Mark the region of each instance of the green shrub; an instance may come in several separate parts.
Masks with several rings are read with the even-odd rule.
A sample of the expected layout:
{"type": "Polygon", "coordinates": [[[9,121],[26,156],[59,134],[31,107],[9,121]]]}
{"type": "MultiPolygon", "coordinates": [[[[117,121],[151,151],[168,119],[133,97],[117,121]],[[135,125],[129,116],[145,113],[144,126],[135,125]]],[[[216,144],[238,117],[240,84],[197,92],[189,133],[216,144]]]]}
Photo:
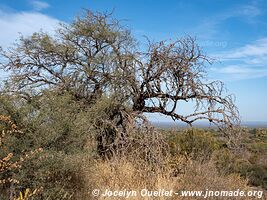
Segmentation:
{"type": "Polygon", "coordinates": [[[215,150],[219,148],[219,143],[216,139],[212,133],[197,129],[191,129],[189,130],[185,130],[182,132],[176,132],[176,133],[169,136],[168,141],[170,148],[171,154],[173,155],[178,154],[182,155],[187,156],[194,160],[199,160],[203,161],[205,160],[209,160],[212,154],[215,150]]]}
{"type": "Polygon", "coordinates": [[[253,186],[259,186],[266,189],[267,187],[267,168],[266,166],[262,164],[257,164],[254,160],[254,163],[251,162],[251,159],[242,158],[243,155],[238,155],[233,153],[228,149],[221,149],[213,153],[213,161],[221,175],[228,175],[233,173],[237,173],[241,175],[244,178],[248,179],[248,183],[253,186]]]}

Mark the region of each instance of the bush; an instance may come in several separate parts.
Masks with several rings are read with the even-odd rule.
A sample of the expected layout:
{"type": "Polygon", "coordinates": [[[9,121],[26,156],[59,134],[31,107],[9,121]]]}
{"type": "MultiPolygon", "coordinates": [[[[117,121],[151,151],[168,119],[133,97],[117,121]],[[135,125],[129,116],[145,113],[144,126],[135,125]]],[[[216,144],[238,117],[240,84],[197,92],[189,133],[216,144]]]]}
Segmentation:
{"type": "Polygon", "coordinates": [[[253,163],[248,159],[244,158],[244,155],[238,155],[233,153],[228,149],[221,149],[221,150],[214,152],[212,161],[213,160],[217,168],[219,173],[222,175],[227,175],[232,174],[234,173],[239,174],[244,178],[248,179],[248,184],[252,186],[259,186],[265,189],[267,188],[267,168],[266,166],[261,164],[253,163]]]}
{"type": "Polygon", "coordinates": [[[204,161],[205,160],[209,160],[213,152],[214,151],[219,148],[219,143],[214,136],[213,133],[207,132],[203,130],[195,129],[189,129],[191,130],[187,130],[180,132],[176,132],[169,136],[168,141],[168,142],[170,146],[170,151],[172,155],[176,155],[177,154],[186,156],[194,160],[204,161]]]}
{"type": "MultiPolygon", "coordinates": [[[[4,149],[1,145],[0,157],[2,158],[10,152],[12,152],[11,158],[13,163],[19,162],[19,167],[11,171],[6,171],[2,173],[0,179],[2,179],[2,174],[5,179],[12,175],[12,179],[19,180],[11,187],[14,187],[14,196],[24,191],[28,188],[32,190],[42,188],[42,192],[39,194],[40,198],[60,199],[59,195],[72,196],[73,199],[75,195],[82,187],[84,178],[80,176],[81,160],[82,156],[90,156],[92,152],[88,152],[85,148],[88,131],[87,123],[80,127],[80,122],[83,115],[81,108],[82,104],[73,101],[69,95],[55,96],[51,93],[47,93],[38,99],[33,99],[31,103],[21,100],[19,105],[14,103],[19,101],[15,98],[11,98],[8,103],[2,95],[1,100],[3,103],[0,108],[1,113],[7,113],[12,114],[10,118],[18,123],[17,125],[21,131],[17,133],[5,135],[4,142],[4,149]],[[36,150],[42,149],[42,153],[36,150]],[[20,162],[25,159],[28,162],[20,162]]],[[[9,199],[9,189],[10,185],[2,186],[1,195],[1,199],[9,199]]],[[[0,132],[4,128],[0,125],[0,132]]]]}

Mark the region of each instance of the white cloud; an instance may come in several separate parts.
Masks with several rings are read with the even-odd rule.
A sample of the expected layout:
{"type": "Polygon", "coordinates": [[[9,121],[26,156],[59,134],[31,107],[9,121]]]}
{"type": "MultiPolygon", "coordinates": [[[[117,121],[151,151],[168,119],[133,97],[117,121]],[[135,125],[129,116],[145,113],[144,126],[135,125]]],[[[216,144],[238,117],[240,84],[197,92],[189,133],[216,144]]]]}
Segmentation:
{"type": "Polygon", "coordinates": [[[221,28],[221,24],[227,20],[234,18],[239,18],[245,22],[246,23],[257,23],[256,18],[262,14],[262,11],[260,5],[255,1],[250,2],[252,3],[239,5],[235,7],[215,14],[215,15],[205,18],[198,26],[194,27],[193,26],[193,30],[199,38],[207,40],[208,39],[215,39],[219,38],[228,34],[228,30],[225,30],[221,28]]]}
{"type": "Polygon", "coordinates": [[[259,61],[261,60],[265,62],[266,60],[263,58],[267,56],[267,38],[263,38],[258,40],[252,44],[248,44],[244,46],[228,52],[226,52],[220,55],[222,58],[227,60],[232,59],[239,59],[244,58],[248,60],[248,61],[252,59],[254,63],[259,61]],[[260,60],[257,60],[258,59],[260,60]]]}
{"type": "Polygon", "coordinates": [[[228,80],[236,80],[253,79],[257,78],[266,77],[267,75],[267,69],[266,67],[258,66],[252,66],[240,64],[241,65],[229,65],[224,67],[218,68],[212,68],[212,72],[213,71],[222,75],[223,79],[228,80]]]}
{"type": "Polygon", "coordinates": [[[0,47],[1,45],[4,49],[5,48],[11,45],[17,39],[18,39],[20,33],[25,36],[31,35],[33,33],[42,30],[49,33],[53,33],[58,25],[60,21],[56,19],[46,15],[36,12],[7,12],[0,10],[0,25],[1,29],[0,34],[0,47]]]}
{"type": "Polygon", "coordinates": [[[242,47],[227,51],[213,56],[222,61],[227,65],[225,66],[216,68],[212,68],[212,71],[222,74],[236,80],[237,79],[250,79],[263,77],[267,77],[267,38],[262,38],[250,44],[245,45],[242,47]]]}
{"type": "MultiPolygon", "coordinates": [[[[12,45],[15,41],[15,40],[19,38],[20,34],[24,36],[28,36],[35,32],[40,31],[41,29],[46,32],[49,33],[53,34],[60,21],[56,19],[46,15],[36,12],[6,12],[2,10],[0,10],[0,25],[1,29],[0,34],[0,47],[4,48],[4,49],[12,45]]],[[[4,79],[8,76],[8,73],[6,73],[1,70],[0,71],[0,81],[4,79]]]]}
{"type": "Polygon", "coordinates": [[[42,1],[35,0],[31,0],[33,1],[30,1],[30,4],[33,6],[34,10],[39,11],[40,11],[49,7],[51,6],[47,3],[42,1]]]}

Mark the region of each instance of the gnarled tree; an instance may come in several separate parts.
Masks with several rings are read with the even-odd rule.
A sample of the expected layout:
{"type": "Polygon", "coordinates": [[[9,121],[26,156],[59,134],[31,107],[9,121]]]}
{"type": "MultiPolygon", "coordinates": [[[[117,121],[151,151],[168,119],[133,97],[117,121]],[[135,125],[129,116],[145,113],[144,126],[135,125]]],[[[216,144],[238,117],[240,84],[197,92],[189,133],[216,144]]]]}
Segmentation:
{"type": "MultiPolygon", "coordinates": [[[[174,120],[179,120],[191,125],[194,121],[206,119],[220,127],[230,127],[239,123],[238,112],[233,102],[233,97],[229,95],[224,96],[224,88],[223,83],[219,81],[207,82],[205,78],[205,66],[210,63],[208,57],[203,54],[193,38],[187,37],[173,41],[149,42],[146,50],[141,50],[129,31],[108,14],[95,13],[88,11],[82,16],[77,18],[70,24],[61,24],[54,36],[41,32],[35,33],[30,37],[22,37],[17,45],[5,51],[1,51],[0,68],[11,72],[7,91],[19,93],[29,102],[33,96],[42,95],[44,91],[52,90],[59,95],[66,92],[72,95],[76,100],[85,102],[88,107],[94,105],[95,101],[103,96],[113,97],[121,104],[117,108],[130,107],[131,113],[159,113],[169,116],[174,120]],[[181,114],[178,106],[183,102],[194,102],[195,109],[193,113],[186,115],[181,114]]],[[[117,125],[123,125],[123,119],[119,119],[117,125]]],[[[122,118],[120,111],[113,111],[122,118]]],[[[114,118],[113,114],[109,117],[114,118]]]]}

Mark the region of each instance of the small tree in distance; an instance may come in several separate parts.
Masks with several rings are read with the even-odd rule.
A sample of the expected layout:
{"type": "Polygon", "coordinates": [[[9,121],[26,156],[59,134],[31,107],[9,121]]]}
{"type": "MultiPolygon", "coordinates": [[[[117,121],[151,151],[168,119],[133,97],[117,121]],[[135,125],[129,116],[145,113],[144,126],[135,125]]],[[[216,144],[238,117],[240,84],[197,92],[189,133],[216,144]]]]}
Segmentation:
{"type": "Polygon", "coordinates": [[[143,113],[160,113],[170,117],[174,120],[179,120],[190,125],[199,120],[207,120],[221,128],[225,127],[230,128],[239,124],[239,115],[231,95],[224,96],[225,89],[223,83],[219,81],[207,82],[205,78],[205,66],[210,63],[209,58],[202,53],[194,38],[188,37],[172,41],[149,42],[146,50],[142,51],[129,31],[109,14],[95,13],[87,10],[82,16],[77,18],[70,24],[62,24],[54,36],[41,32],[35,33],[30,37],[21,37],[19,42],[12,48],[0,52],[3,62],[0,63],[0,68],[12,72],[7,82],[7,91],[18,94],[29,102],[36,96],[42,96],[45,91],[52,91],[59,95],[66,93],[71,94],[73,98],[84,103],[90,108],[100,97],[109,97],[119,105],[110,113],[109,119],[118,118],[116,126],[125,126],[125,120],[123,113],[127,107],[127,116],[143,113]],[[181,102],[194,102],[195,109],[193,113],[186,115],[181,114],[179,108],[181,102]]]}

